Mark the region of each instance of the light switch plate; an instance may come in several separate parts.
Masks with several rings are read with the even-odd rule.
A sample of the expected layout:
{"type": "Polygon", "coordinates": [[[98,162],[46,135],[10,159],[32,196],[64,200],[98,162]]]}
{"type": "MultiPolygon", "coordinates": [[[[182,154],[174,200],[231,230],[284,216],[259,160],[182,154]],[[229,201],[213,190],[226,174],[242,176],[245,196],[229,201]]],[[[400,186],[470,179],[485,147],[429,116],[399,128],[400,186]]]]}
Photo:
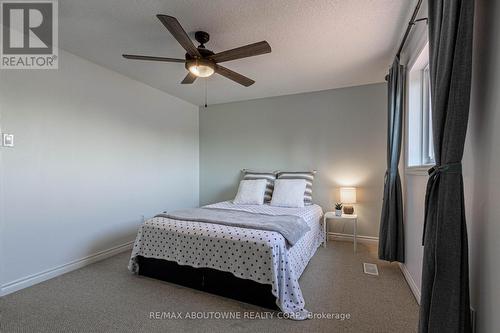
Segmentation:
{"type": "Polygon", "coordinates": [[[14,135],[12,134],[8,134],[4,133],[2,137],[2,145],[5,147],[14,147],[14,135]]]}

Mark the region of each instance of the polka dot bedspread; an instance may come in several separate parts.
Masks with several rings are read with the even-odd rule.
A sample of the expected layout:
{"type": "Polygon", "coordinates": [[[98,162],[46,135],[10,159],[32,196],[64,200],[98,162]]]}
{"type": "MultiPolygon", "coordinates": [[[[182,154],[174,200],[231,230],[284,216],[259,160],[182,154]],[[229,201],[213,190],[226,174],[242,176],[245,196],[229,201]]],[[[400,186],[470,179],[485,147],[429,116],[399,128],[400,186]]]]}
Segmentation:
{"type": "Polygon", "coordinates": [[[237,277],[252,280],[259,283],[270,284],[278,306],[285,313],[290,314],[293,319],[304,319],[308,317],[298,280],[313,255],[324,239],[324,235],[320,220],[323,213],[319,205],[311,205],[300,208],[286,208],[263,205],[237,205],[227,201],[205,206],[209,208],[228,209],[268,215],[294,215],[303,218],[311,229],[293,246],[289,245],[281,234],[276,232],[228,226],[210,223],[182,221],[161,217],[150,218],[139,228],[128,267],[133,272],[138,273],[137,256],[174,261],[181,265],[188,265],[194,267],[206,267],[232,273],[237,277]]]}

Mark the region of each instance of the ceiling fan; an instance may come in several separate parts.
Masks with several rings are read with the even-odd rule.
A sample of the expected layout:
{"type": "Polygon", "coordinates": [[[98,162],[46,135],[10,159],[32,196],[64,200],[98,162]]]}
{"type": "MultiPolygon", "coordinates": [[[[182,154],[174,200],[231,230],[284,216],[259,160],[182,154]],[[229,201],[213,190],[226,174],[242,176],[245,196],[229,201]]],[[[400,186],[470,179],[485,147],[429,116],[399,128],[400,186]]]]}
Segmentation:
{"type": "Polygon", "coordinates": [[[160,14],[156,16],[186,51],[185,59],[138,55],[123,54],[123,57],[129,59],[168,62],[185,63],[185,67],[189,72],[186,77],[182,80],[181,84],[191,84],[195,81],[197,77],[208,77],[216,73],[247,87],[255,83],[255,81],[218,64],[219,63],[263,54],[272,52],[269,44],[265,41],[255,43],[217,53],[210,50],[206,49],[204,44],[208,42],[210,37],[208,33],[203,31],[197,31],[194,38],[201,44],[197,47],[195,46],[176,18],[171,16],[160,14]]]}

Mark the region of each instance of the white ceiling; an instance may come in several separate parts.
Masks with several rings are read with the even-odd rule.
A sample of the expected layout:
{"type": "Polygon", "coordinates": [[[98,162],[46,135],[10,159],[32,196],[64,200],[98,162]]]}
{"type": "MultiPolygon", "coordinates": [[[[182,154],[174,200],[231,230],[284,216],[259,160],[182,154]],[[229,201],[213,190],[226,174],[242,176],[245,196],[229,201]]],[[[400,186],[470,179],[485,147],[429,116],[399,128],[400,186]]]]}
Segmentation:
{"type": "Polygon", "coordinates": [[[63,49],[197,105],[204,104],[205,82],[200,78],[192,85],[179,85],[186,73],[183,64],[135,61],[123,59],[120,54],[128,53],[183,58],[186,53],[154,15],[161,13],[175,16],[192,38],[197,30],[210,32],[211,40],[206,47],[216,52],[267,39],[273,53],[224,63],[223,65],[255,80],[255,84],[247,88],[215,74],[207,80],[209,105],[220,103],[381,82],[395,52],[414,5],[414,0],[198,0],[167,1],[153,0],[59,0],[59,44],[63,49]]]}

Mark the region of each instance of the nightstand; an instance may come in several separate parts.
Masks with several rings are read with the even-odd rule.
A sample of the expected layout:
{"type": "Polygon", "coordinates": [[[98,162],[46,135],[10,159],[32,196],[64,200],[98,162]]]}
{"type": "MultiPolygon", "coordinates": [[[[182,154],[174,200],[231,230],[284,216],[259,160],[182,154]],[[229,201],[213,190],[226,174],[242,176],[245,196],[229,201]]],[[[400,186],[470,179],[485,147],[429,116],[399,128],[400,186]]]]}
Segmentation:
{"type": "Polygon", "coordinates": [[[354,252],[356,252],[356,248],[357,246],[356,242],[357,232],[357,215],[353,214],[352,215],[346,214],[342,214],[341,216],[337,216],[336,217],[335,212],[327,212],[324,214],[323,221],[323,230],[325,234],[324,247],[326,247],[327,239],[328,241],[328,236],[327,219],[340,220],[348,220],[353,223],[353,234],[354,252]]]}

